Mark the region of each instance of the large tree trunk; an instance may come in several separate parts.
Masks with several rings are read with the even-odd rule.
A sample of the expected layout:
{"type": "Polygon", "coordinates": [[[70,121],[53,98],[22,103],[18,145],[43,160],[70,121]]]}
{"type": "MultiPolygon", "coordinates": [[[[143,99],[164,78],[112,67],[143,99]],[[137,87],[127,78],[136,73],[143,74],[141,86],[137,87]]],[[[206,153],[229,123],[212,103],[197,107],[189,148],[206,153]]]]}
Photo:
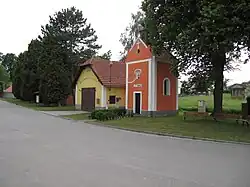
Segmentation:
{"type": "Polygon", "coordinates": [[[224,75],[223,77],[224,67],[226,63],[226,55],[224,51],[225,50],[220,50],[219,52],[212,55],[212,59],[211,59],[214,69],[213,74],[213,78],[215,82],[214,93],[213,91],[214,101],[214,107],[213,114],[222,112],[223,94],[223,81],[224,75]]]}

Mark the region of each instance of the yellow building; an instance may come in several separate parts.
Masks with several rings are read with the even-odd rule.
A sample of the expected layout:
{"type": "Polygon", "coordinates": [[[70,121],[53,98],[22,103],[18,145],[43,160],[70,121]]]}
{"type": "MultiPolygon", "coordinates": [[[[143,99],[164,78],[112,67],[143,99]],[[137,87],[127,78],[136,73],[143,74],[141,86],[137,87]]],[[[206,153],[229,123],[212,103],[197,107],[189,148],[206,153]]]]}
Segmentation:
{"type": "Polygon", "coordinates": [[[125,64],[120,62],[113,62],[97,58],[93,58],[81,64],[80,65],[80,69],[77,76],[75,83],[76,84],[75,89],[75,104],[76,108],[86,111],[91,111],[94,109],[103,109],[111,107],[125,107],[125,64]]]}

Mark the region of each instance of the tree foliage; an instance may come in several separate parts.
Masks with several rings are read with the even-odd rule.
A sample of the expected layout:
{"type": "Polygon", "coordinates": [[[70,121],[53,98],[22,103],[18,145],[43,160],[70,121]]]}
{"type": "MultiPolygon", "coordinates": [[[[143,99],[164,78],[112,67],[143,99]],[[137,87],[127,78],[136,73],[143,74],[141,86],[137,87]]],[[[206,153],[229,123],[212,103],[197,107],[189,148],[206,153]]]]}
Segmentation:
{"type": "Polygon", "coordinates": [[[0,89],[0,93],[7,87],[9,80],[9,75],[6,70],[3,66],[4,65],[0,64],[0,82],[1,86],[0,89]]]}
{"type": "Polygon", "coordinates": [[[60,10],[62,11],[57,12],[52,16],[50,16],[49,23],[42,27],[42,35],[45,37],[49,36],[53,36],[57,41],[66,51],[69,58],[68,62],[71,68],[72,80],[74,79],[74,75],[76,70],[77,64],[80,60],[86,60],[90,58],[98,52],[96,51],[102,47],[96,43],[98,38],[95,30],[90,26],[92,25],[87,23],[87,18],[84,18],[82,12],[74,7],[70,8],[60,10]]]}
{"type": "Polygon", "coordinates": [[[0,61],[2,64],[3,55],[2,51],[1,53],[0,51],[0,61]]]}
{"type": "Polygon", "coordinates": [[[39,64],[38,71],[40,75],[39,93],[44,104],[48,105],[49,104],[59,104],[69,96],[71,92],[71,74],[68,62],[67,54],[64,48],[59,44],[58,45],[57,41],[55,37],[51,36],[43,38],[42,45],[42,53],[40,54],[41,62],[39,64]]]}
{"type": "Polygon", "coordinates": [[[141,30],[143,29],[144,25],[144,16],[143,12],[139,10],[135,14],[131,14],[131,21],[122,34],[121,32],[120,41],[124,48],[124,52],[123,50],[121,53],[122,56],[126,55],[126,52],[131,48],[134,43],[136,39],[139,35],[141,30]]]}
{"type": "MultiPolygon", "coordinates": [[[[48,24],[47,24],[41,28],[41,35],[36,39],[31,41],[28,47],[28,50],[20,54],[17,59],[17,62],[14,68],[13,87],[14,95],[18,98],[29,101],[35,100],[34,93],[40,92],[39,93],[41,100],[45,105],[56,104],[63,104],[67,97],[71,94],[73,94],[73,87],[72,83],[77,69],[78,62],[89,58],[96,54],[100,46],[96,44],[97,38],[95,31],[83,16],[82,12],[74,7],[63,9],[50,17],[48,24]]],[[[108,53],[106,57],[112,54],[108,53]]]]}
{"type": "Polygon", "coordinates": [[[2,55],[2,65],[10,76],[11,81],[12,80],[12,76],[13,72],[12,72],[14,68],[17,58],[15,54],[11,53],[6,53],[8,54],[2,55]]]}
{"type": "Polygon", "coordinates": [[[192,67],[196,67],[200,64],[205,64],[212,67],[211,78],[215,82],[214,99],[214,112],[222,112],[223,72],[227,64],[234,60],[239,58],[241,49],[250,47],[250,8],[248,0],[237,0],[228,2],[224,0],[217,1],[203,0],[168,0],[164,1],[144,0],[142,6],[146,16],[145,21],[145,26],[148,32],[148,37],[155,53],[159,53],[163,50],[167,49],[175,55],[178,60],[177,66],[180,71],[184,71],[192,67]]]}
{"type": "Polygon", "coordinates": [[[67,61],[66,62],[71,74],[71,92],[74,97],[74,88],[72,84],[74,80],[77,69],[78,62],[87,60],[97,53],[101,46],[96,43],[98,38],[95,30],[91,26],[91,24],[87,23],[87,18],[84,18],[82,12],[74,7],[63,9],[55,13],[54,15],[50,16],[49,23],[42,27],[41,32],[42,30],[42,36],[39,38],[46,37],[53,37],[59,45],[63,48],[67,55],[67,61]]]}
{"type": "Polygon", "coordinates": [[[104,54],[97,56],[99,57],[106,60],[111,60],[112,54],[111,50],[107,51],[106,53],[102,53],[104,54]]]}
{"type": "Polygon", "coordinates": [[[23,99],[23,85],[25,80],[24,75],[24,71],[23,71],[25,66],[24,65],[25,60],[25,56],[27,52],[26,51],[24,52],[19,54],[13,72],[13,85],[12,83],[13,92],[14,96],[18,99],[23,99]]]}
{"type": "Polygon", "coordinates": [[[189,74],[189,78],[188,80],[193,86],[193,88],[196,93],[200,92],[204,92],[208,93],[209,89],[210,91],[213,84],[213,80],[212,77],[213,69],[212,65],[207,61],[206,62],[200,63],[196,63],[194,67],[190,68],[190,69],[187,73],[188,76],[189,74]]]}
{"type": "Polygon", "coordinates": [[[223,91],[229,91],[229,85],[230,79],[224,78],[223,83],[223,91]]]}
{"type": "Polygon", "coordinates": [[[9,81],[9,74],[8,73],[2,64],[0,64],[0,81],[6,83],[9,81]]]}
{"type": "Polygon", "coordinates": [[[182,81],[181,84],[181,94],[184,95],[188,95],[192,94],[192,86],[190,82],[185,80],[186,81],[182,81]]]}

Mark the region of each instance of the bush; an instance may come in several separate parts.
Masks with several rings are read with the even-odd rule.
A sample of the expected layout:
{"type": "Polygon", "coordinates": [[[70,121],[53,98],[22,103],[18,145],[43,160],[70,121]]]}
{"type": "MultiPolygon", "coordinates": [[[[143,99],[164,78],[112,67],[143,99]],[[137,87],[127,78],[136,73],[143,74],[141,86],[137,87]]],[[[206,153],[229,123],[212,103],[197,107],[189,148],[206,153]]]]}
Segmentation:
{"type": "Polygon", "coordinates": [[[231,114],[239,114],[243,113],[239,110],[233,109],[227,109],[223,110],[223,112],[231,114]]]}
{"type": "Polygon", "coordinates": [[[96,110],[92,112],[90,116],[92,120],[93,119],[96,119],[96,116],[99,111],[100,110],[96,110]]]}
{"type": "Polygon", "coordinates": [[[117,108],[115,109],[111,109],[112,112],[115,112],[113,113],[119,117],[124,117],[126,114],[126,109],[121,109],[117,108]]]}
{"type": "Polygon", "coordinates": [[[105,120],[105,113],[103,111],[100,111],[96,112],[95,118],[98,120],[103,121],[105,120]]]}
{"type": "Polygon", "coordinates": [[[229,90],[224,90],[223,93],[227,94],[231,94],[231,91],[229,90]]]}
{"type": "Polygon", "coordinates": [[[96,110],[92,112],[90,116],[92,119],[96,119],[102,121],[108,120],[112,120],[124,117],[126,116],[126,111],[125,109],[121,109],[113,108],[115,109],[100,110],[96,110]]]}
{"type": "Polygon", "coordinates": [[[129,117],[134,117],[134,113],[131,111],[129,111],[126,116],[129,117]]]}

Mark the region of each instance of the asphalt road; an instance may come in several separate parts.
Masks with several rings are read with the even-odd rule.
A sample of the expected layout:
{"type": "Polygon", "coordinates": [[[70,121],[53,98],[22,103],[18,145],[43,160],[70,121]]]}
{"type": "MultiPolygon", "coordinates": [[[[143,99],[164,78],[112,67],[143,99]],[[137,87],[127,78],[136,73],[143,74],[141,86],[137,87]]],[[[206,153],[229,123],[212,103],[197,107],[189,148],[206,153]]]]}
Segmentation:
{"type": "Polygon", "coordinates": [[[250,146],[198,141],[142,134],[85,124],[80,122],[75,122],[55,117],[39,112],[23,108],[0,101],[0,187],[210,187],[214,186],[219,187],[250,187],[250,146]]]}

